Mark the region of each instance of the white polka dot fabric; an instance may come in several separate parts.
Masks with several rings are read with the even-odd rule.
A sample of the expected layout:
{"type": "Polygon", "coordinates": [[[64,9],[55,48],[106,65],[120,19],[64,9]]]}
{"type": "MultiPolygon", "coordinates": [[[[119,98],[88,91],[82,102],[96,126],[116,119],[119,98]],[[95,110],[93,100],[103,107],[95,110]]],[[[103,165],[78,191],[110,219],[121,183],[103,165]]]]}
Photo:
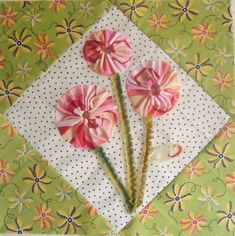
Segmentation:
{"type": "MultiPolygon", "coordinates": [[[[98,163],[93,152],[74,148],[62,139],[55,126],[54,119],[54,108],[57,101],[65,91],[79,84],[94,84],[103,86],[112,93],[111,83],[107,77],[97,75],[89,67],[83,57],[82,52],[83,45],[90,34],[99,29],[110,29],[121,32],[129,38],[134,50],[134,61],[128,70],[131,70],[140,63],[150,59],[160,59],[167,60],[173,67],[177,69],[182,79],[182,94],[179,104],[171,113],[155,120],[154,127],[154,138],[153,143],[154,147],[168,143],[177,143],[183,146],[183,153],[177,158],[161,164],[152,163],[149,173],[143,207],[150,201],[169,183],[177,176],[180,172],[210,141],[229,118],[219,106],[174,62],[158,47],[148,38],[116,8],[112,8],[109,13],[98,22],[76,43],[44,74],[35,82],[14,106],[6,114],[9,119],[21,132],[32,145],[39,150],[62,175],[81,193],[99,209],[100,213],[104,215],[118,231],[127,224],[137,213],[131,215],[126,213],[121,199],[98,163]]],[[[104,147],[104,148],[124,182],[125,180],[125,171],[122,142],[118,127],[111,140],[104,147]]],[[[143,148],[143,120],[132,108],[127,98],[126,99],[131,124],[136,162],[138,166],[143,148]]],[[[125,81],[129,71],[127,71],[121,75],[124,91],[125,89],[125,81]]]]}

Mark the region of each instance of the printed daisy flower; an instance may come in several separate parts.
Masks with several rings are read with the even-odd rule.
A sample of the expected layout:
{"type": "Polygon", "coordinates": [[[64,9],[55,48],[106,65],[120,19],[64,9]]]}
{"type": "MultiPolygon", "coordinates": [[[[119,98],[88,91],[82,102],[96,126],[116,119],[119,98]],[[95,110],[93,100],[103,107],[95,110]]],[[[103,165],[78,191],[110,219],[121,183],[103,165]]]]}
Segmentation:
{"type": "Polygon", "coordinates": [[[2,12],[0,14],[0,24],[6,27],[6,28],[10,28],[12,26],[16,23],[15,17],[18,13],[13,10],[12,7],[8,7],[4,8],[2,12]]]}
{"type": "Polygon", "coordinates": [[[143,224],[144,224],[146,220],[151,220],[155,219],[156,216],[159,211],[159,210],[155,208],[152,204],[153,203],[149,203],[149,204],[145,206],[137,216],[137,217],[142,225],[143,224]]]}
{"type": "Polygon", "coordinates": [[[228,7],[227,12],[223,14],[222,13],[222,17],[224,20],[222,24],[224,27],[228,28],[228,31],[231,32],[232,32],[233,17],[232,16],[230,7],[228,7]]]}
{"type": "Polygon", "coordinates": [[[216,88],[221,92],[222,92],[226,89],[228,89],[232,88],[233,84],[233,80],[234,81],[231,77],[230,73],[228,73],[218,72],[213,78],[213,80],[215,84],[215,88],[216,88]]]}
{"type": "Polygon", "coordinates": [[[120,8],[126,16],[130,18],[130,20],[134,22],[139,18],[143,17],[146,12],[147,12],[148,8],[144,3],[144,1],[142,0],[130,0],[126,2],[122,2],[120,5],[120,8]]]}
{"type": "Polygon", "coordinates": [[[192,180],[194,176],[201,176],[205,168],[205,167],[200,160],[193,160],[193,161],[189,163],[185,169],[185,173],[189,176],[190,180],[192,180]]]}
{"type": "Polygon", "coordinates": [[[29,63],[27,62],[22,65],[18,64],[18,70],[16,72],[16,78],[20,78],[25,79],[23,78],[29,77],[30,74],[29,73],[32,69],[33,68],[29,67],[29,63]]]}
{"type": "Polygon", "coordinates": [[[87,210],[88,214],[90,215],[88,216],[95,216],[99,215],[97,209],[95,208],[93,204],[87,201],[86,201],[84,205],[87,210]]]}
{"type": "Polygon", "coordinates": [[[233,202],[229,201],[226,206],[226,210],[221,210],[217,211],[217,215],[219,219],[218,219],[217,223],[220,225],[224,226],[225,225],[227,231],[233,231],[235,227],[235,210],[233,208],[232,203],[233,202]]]}
{"type": "Polygon", "coordinates": [[[221,3],[216,0],[205,0],[203,1],[205,5],[206,5],[208,6],[204,9],[207,11],[211,10],[213,12],[217,12],[215,11],[219,10],[219,8],[221,5],[221,3]]]}
{"type": "Polygon", "coordinates": [[[20,92],[23,90],[18,86],[14,86],[14,82],[13,81],[5,82],[4,80],[0,80],[0,100],[4,99],[8,101],[11,106],[15,100],[19,97],[20,97],[20,92]]]}
{"type": "Polygon", "coordinates": [[[202,206],[207,208],[209,212],[210,211],[213,210],[218,204],[213,198],[215,194],[215,191],[212,191],[212,189],[209,185],[207,188],[202,188],[201,191],[202,195],[201,195],[197,198],[202,206]]]}
{"type": "Polygon", "coordinates": [[[235,192],[235,172],[230,173],[232,174],[227,174],[225,179],[225,183],[227,187],[232,189],[233,192],[235,192]]]}
{"type": "Polygon", "coordinates": [[[55,194],[55,196],[59,197],[59,200],[60,202],[66,200],[70,200],[71,198],[70,194],[71,195],[73,191],[73,190],[70,185],[68,185],[62,182],[61,185],[61,187],[56,187],[57,191],[55,194]]]}
{"type": "Polygon", "coordinates": [[[28,160],[32,161],[34,159],[32,158],[36,156],[36,151],[30,148],[29,149],[25,143],[21,146],[23,147],[21,148],[16,149],[16,153],[18,154],[17,156],[17,160],[19,161],[23,160],[25,162],[29,161],[28,160]]]}
{"type": "Polygon", "coordinates": [[[54,54],[51,48],[55,45],[54,41],[49,41],[48,36],[48,34],[46,33],[40,36],[37,36],[37,40],[35,44],[34,45],[36,48],[36,54],[42,56],[42,59],[46,60],[50,57],[54,55],[54,54]]]}
{"type": "Polygon", "coordinates": [[[197,81],[201,81],[202,79],[208,75],[209,71],[213,68],[213,64],[211,63],[209,58],[202,59],[199,53],[196,53],[195,57],[194,55],[194,62],[186,62],[186,67],[188,67],[187,73],[188,73],[192,74],[197,81]]]}
{"type": "Polygon", "coordinates": [[[89,63],[94,71],[102,75],[111,75],[119,73],[125,71],[131,63],[133,58],[133,51],[130,43],[128,39],[123,35],[118,32],[107,30],[99,30],[101,31],[94,32],[88,39],[85,44],[83,48],[83,52],[85,60],[89,63]]]}
{"type": "Polygon", "coordinates": [[[167,199],[164,203],[165,205],[169,205],[171,206],[170,210],[173,212],[175,212],[178,207],[179,212],[180,211],[183,211],[184,207],[184,203],[183,202],[190,199],[192,194],[186,192],[186,186],[183,184],[179,186],[178,185],[174,183],[172,186],[172,192],[170,193],[168,192],[165,194],[168,200],[167,199]]]}
{"type": "Polygon", "coordinates": [[[211,40],[216,36],[217,32],[217,31],[212,28],[212,24],[206,23],[204,24],[200,24],[197,26],[192,27],[192,35],[193,39],[197,40],[202,44],[204,44],[207,38],[211,40]]]}
{"type": "Polygon", "coordinates": [[[139,65],[138,67],[129,74],[126,83],[126,85],[128,96],[134,108],[141,116],[146,117],[156,117],[161,116],[171,111],[176,105],[179,99],[180,95],[180,78],[176,70],[172,68],[170,64],[165,61],[155,60],[151,60],[139,65]]]}
{"type": "Polygon", "coordinates": [[[63,227],[63,234],[67,234],[69,233],[73,234],[77,234],[77,228],[82,226],[79,219],[81,218],[81,214],[79,212],[75,212],[77,211],[75,207],[72,207],[69,213],[64,212],[66,211],[59,210],[57,213],[58,216],[62,219],[60,223],[59,221],[58,228],[62,229],[63,227]]]}
{"type": "Polygon", "coordinates": [[[231,139],[233,134],[235,134],[235,125],[233,121],[231,120],[229,121],[228,121],[220,131],[217,136],[217,137],[222,139],[222,141],[226,140],[227,139],[231,139]]]}
{"type": "Polygon", "coordinates": [[[93,15],[93,11],[95,8],[92,4],[92,2],[90,1],[86,1],[88,2],[80,2],[79,5],[80,6],[78,11],[79,17],[85,17],[85,18],[89,17],[93,15]]]}
{"type": "Polygon", "coordinates": [[[178,18],[180,22],[183,22],[186,18],[191,21],[194,18],[192,17],[198,14],[198,12],[191,8],[193,7],[194,1],[190,0],[174,0],[177,2],[175,3],[169,3],[168,6],[173,9],[175,10],[172,14],[173,17],[180,17],[178,18]]]}
{"type": "Polygon", "coordinates": [[[83,25],[77,24],[75,19],[73,19],[69,20],[65,18],[62,22],[62,24],[57,24],[56,26],[56,30],[58,31],[56,34],[57,37],[60,38],[66,37],[69,44],[73,44],[74,42],[74,37],[76,38],[80,38],[78,37],[82,36],[82,32],[84,29],[83,25]]]}
{"type": "Polygon", "coordinates": [[[112,96],[103,88],[99,86],[91,85],[80,85],[71,89],[64,94],[59,101],[56,106],[56,125],[60,133],[64,139],[70,142],[73,146],[82,148],[91,149],[95,149],[108,141],[111,137],[114,129],[117,122],[117,108],[115,104],[112,96]]]}
{"type": "Polygon", "coordinates": [[[8,38],[9,43],[11,43],[10,46],[8,46],[9,51],[13,51],[13,53],[14,57],[18,57],[21,51],[25,53],[30,53],[32,50],[30,46],[28,45],[31,39],[31,35],[29,34],[27,34],[27,29],[25,28],[24,27],[20,33],[13,31],[13,35],[9,37],[8,38]]]}
{"type": "Polygon", "coordinates": [[[166,48],[166,52],[176,61],[179,62],[179,61],[181,57],[185,57],[184,48],[185,50],[185,44],[184,44],[177,38],[173,40],[168,40],[168,45],[170,46],[166,48]]]}
{"type": "Polygon", "coordinates": [[[210,150],[206,149],[205,152],[211,156],[212,156],[208,161],[208,163],[213,164],[214,167],[216,168],[220,166],[221,163],[224,168],[226,168],[227,167],[229,162],[233,162],[234,160],[226,155],[227,148],[229,147],[229,143],[227,143],[222,147],[224,148],[220,148],[218,145],[214,144],[213,145],[213,150],[210,150]]]}
{"type": "Polygon", "coordinates": [[[4,120],[0,122],[0,130],[3,129],[1,130],[6,130],[7,133],[9,137],[18,136],[19,134],[18,130],[11,125],[10,122],[4,119],[4,120]]]}
{"type": "Polygon", "coordinates": [[[163,30],[167,28],[167,24],[170,22],[165,14],[159,14],[159,15],[155,13],[153,13],[151,17],[150,17],[148,21],[150,26],[154,29],[153,30],[157,32],[158,31],[162,29],[163,29],[163,30]]]}
{"type": "Polygon", "coordinates": [[[40,169],[39,165],[38,164],[34,164],[33,168],[29,167],[28,168],[29,178],[28,176],[23,178],[23,180],[27,183],[32,184],[32,192],[34,193],[38,193],[39,191],[43,193],[47,192],[46,191],[46,185],[52,184],[50,178],[46,176],[46,171],[40,169]]]}
{"type": "Polygon", "coordinates": [[[31,9],[25,13],[26,14],[22,17],[24,18],[26,22],[28,22],[31,27],[34,27],[37,23],[41,22],[41,17],[40,19],[41,14],[40,12],[35,10],[36,9],[31,8],[33,9],[31,9]]]}
{"type": "Polygon", "coordinates": [[[227,59],[232,56],[231,55],[231,54],[228,53],[228,49],[226,47],[222,49],[220,48],[216,49],[217,53],[215,56],[216,62],[215,60],[216,64],[218,64],[222,66],[226,64],[227,63],[227,59]]]}
{"type": "Polygon", "coordinates": [[[60,11],[61,9],[66,7],[66,3],[65,0],[53,0],[49,1],[49,9],[55,12],[56,13],[60,11]]]}
{"type": "Polygon", "coordinates": [[[12,224],[6,224],[6,226],[7,230],[15,233],[18,235],[22,235],[28,232],[33,230],[33,227],[29,225],[24,225],[21,219],[17,218],[14,221],[15,224],[14,225],[12,224]]]}
{"type": "Polygon", "coordinates": [[[22,212],[25,207],[29,208],[30,207],[32,202],[33,202],[33,200],[29,198],[27,198],[27,192],[25,191],[21,193],[17,191],[15,191],[14,194],[14,196],[9,198],[10,199],[8,199],[11,204],[10,203],[10,207],[11,209],[15,208],[20,212],[22,212]]]}
{"type": "Polygon", "coordinates": [[[37,207],[34,209],[38,215],[34,216],[33,220],[36,222],[40,221],[40,228],[43,230],[47,228],[52,228],[52,222],[54,219],[53,213],[51,209],[47,208],[46,204],[42,203],[44,204],[41,204],[37,207]]]}
{"type": "Polygon", "coordinates": [[[14,175],[14,172],[10,169],[10,165],[9,162],[8,162],[4,160],[0,160],[0,183],[5,184],[7,184],[9,182],[10,178],[10,177],[14,175]]]}
{"type": "Polygon", "coordinates": [[[192,233],[201,232],[203,230],[203,226],[207,225],[206,224],[206,219],[202,217],[204,216],[201,214],[200,213],[197,217],[191,212],[189,212],[188,215],[189,218],[185,219],[183,219],[179,222],[182,224],[182,230],[185,231],[189,232],[190,234],[192,233]]]}
{"type": "Polygon", "coordinates": [[[5,60],[4,56],[0,54],[0,68],[1,70],[4,69],[5,65],[5,60]]]}
{"type": "Polygon", "coordinates": [[[8,162],[4,160],[0,160],[0,184],[5,184],[9,183],[10,179],[10,176],[11,178],[14,174],[15,173],[11,170],[9,162],[8,162]]]}

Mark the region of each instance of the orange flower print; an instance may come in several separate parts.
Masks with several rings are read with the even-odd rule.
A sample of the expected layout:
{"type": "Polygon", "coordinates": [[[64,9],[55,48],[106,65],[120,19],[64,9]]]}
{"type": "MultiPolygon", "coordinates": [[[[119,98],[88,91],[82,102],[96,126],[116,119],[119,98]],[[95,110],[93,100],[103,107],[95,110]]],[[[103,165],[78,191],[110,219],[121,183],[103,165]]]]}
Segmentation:
{"type": "Polygon", "coordinates": [[[11,137],[14,136],[18,136],[19,134],[19,132],[6,120],[4,120],[4,121],[0,123],[0,130],[6,130],[7,134],[9,134],[7,135],[11,137]]]}
{"type": "Polygon", "coordinates": [[[201,176],[205,168],[205,167],[200,160],[193,160],[193,161],[189,163],[187,167],[185,168],[185,172],[188,176],[190,179],[191,180],[192,180],[194,176],[201,176]]]}
{"type": "Polygon", "coordinates": [[[48,34],[46,33],[42,35],[37,37],[37,41],[34,45],[36,48],[36,54],[42,56],[42,59],[46,60],[49,58],[47,57],[53,56],[53,52],[50,48],[54,46],[56,44],[52,41],[49,41],[48,36],[48,34]]]}
{"type": "Polygon", "coordinates": [[[202,214],[199,214],[196,218],[192,212],[189,212],[188,215],[189,218],[185,219],[183,219],[179,222],[182,224],[182,230],[185,231],[189,232],[190,234],[193,233],[197,232],[201,232],[203,228],[201,227],[205,225],[206,225],[206,220],[204,219],[202,214]]]}
{"type": "Polygon", "coordinates": [[[231,77],[230,73],[226,73],[218,72],[214,78],[213,79],[214,83],[215,81],[215,87],[221,92],[225,90],[225,89],[229,89],[232,88],[233,83],[233,79],[231,77]]]}
{"type": "Polygon", "coordinates": [[[233,192],[235,192],[235,172],[230,173],[232,174],[227,174],[225,178],[225,183],[227,187],[232,189],[233,192]]]}
{"type": "Polygon", "coordinates": [[[5,64],[5,60],[4,56],[0,55],[0,68],[1,70],[4,69],[5,64]]]}
{"type": "Polygon", "coordinates": [[[7,161],[3,160],[0,160],[0,184],[5,184],[9,183],[10,177],[14,175],[14,172],[10,169],[10,165],[7,161]]]}
{"type": "Polygon", "coordinates": [[[53,227],[52,226],[52,221],[54,220],[53,213],[51,209],[47,208],[46,204],[40,204],[39,206],[35,208],[35,211],[39,214],[37,215],[33,218],[36,222],[40,221],[40,228],[44,230],[44,229],[49,228],[53,227]]]}
{"type": "Polygon", "coordinates": [[[18,13],[13,10],[12,7],[6,7],[0,14],[0,24],[6,27],[6,28],[10,28],[12,26],[16,23],[15,17],[18,13]]]}
{"type": "Polygon", "coordinates": [[[192,35],[193,39],[200,40],[198,41],[202,44],[204,44],[206,39],[212,39],[216,36],[217,32],[217,31],[212,29],[212,25],[208,23],[204,23],[206,24],[199,24],[198,26],[192,27],[192,35]]]}
{"type": "Polygon", "coordinates": [[[92,203],[91,203],[87,201],[85,203],[85,207],[87,210],[89,215],[91,216],[95,216],[99,215],[97,210],[92,203]]]}
{"type": "Polygon", "coordinates": [[[159,15],[155,13],[153,13],[151,17],[150,17],[148,21],[150,25],[156,32],[162,29],[163,29],[163,30],[167,28],[167,23],[168,25],[169,21],[166,15],[162,14],[159,15]]]}
{"type": "Polygon", "coordinates": [[[138,215],[137,217],[138,217],[141,224],[144,224],[147,219],[153,219],[157,216],[155,215],[159,212],[150,202],[148,205],[144,207],[138,215]]]}
{"type": "Polygon", "coordinates": [[[51,1],[50,2],[49,9],[55,12],[59,12],[61,8],[65,8],[66,6],[65,0],[53,0],[51,1]]]}
{"type": "Polygon", "coordinates": [[[233,121],[234,120],[231,120],[227,122],[217,135],[216,137],[222,140],[223,141],[227,139],[231,139],[233,134],[235,134],[235,125],[233,121]]]}

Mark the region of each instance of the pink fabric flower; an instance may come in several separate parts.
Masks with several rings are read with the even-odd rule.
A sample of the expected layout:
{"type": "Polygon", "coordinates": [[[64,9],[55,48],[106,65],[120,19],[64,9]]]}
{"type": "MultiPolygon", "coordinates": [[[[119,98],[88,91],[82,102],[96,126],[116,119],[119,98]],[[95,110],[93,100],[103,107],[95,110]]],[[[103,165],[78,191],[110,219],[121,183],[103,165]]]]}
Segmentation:
{"type": "Polygon", "coordinates": [[[99,86],[91,85],[80,85],[73,88],[68,91],[61,97],[56,106],[56,125],[60,133],[64,139],[70,142],[73,146],[78,147],[89,149],[95,149],[109,140],[117,122],[118,118],[117,112],[117,108],[115,104],[112,96],[103,88],[99,86]]]}
{"type": "Polygon", "coordinates": [[[180,96],[180,78],[177,73],[177,71],[172,68],[170,64],[165,61],[156,60],[152,60],[138,66],[136,69],[129,74],[126,84],[127,90],[128,95],[136,111],[140,113],[143,117],[151,116],[155,117],[164,115],[173,109],[177,103],[180,96]]]}
{"type": "Polygon", "coordinates": [[[83,51],[85,59],[90,63],[93,70],[100,74],[105,75],[110,75],[122,72],[129,66],[132,61],[133,56],[133,52],[130,44],[127,38],[123,35],[119,33],[114,31],[104,30],[99,31],[95,32],[89,37],[84,46],[83,51]]]}

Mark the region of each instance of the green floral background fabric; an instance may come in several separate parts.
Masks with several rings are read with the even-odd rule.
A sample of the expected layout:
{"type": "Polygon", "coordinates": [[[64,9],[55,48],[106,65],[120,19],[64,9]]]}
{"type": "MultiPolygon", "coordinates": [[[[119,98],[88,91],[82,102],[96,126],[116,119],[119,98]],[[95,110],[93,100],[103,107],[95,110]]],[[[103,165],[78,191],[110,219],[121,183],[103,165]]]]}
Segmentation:
{"type": "MultiPolygon", "coordinates": [[[[191,0],[136,0],[98,1],[92,0],[62,1],[31,1],[1,2],[0,7],[0,27],[2,32],[0,42],[0,113],[4,113],[37,78],[69,48],[71,44],[80,38],[87,28],[97,21],[114,4],[149,37],[168,54],[203,87],[205,91],[215,99],[231,117],[229,121],[211,143],[189,164],[179,176],[132,220],[119,234],[124,235],[212,235],[235,235],[235,203],[234,199],[235,187],[235,153],[234,149],[235,141],[235,104],[234,63],[232,31],[232,17],[230,7],[230,1],[208,0],[195,1],[191,0]]],[[[39,155],[1,114],[0,123],[0,233],[65,233],[87,235],[116,235],[112,228],[93,206],[88,202],[39,155]]]]}

